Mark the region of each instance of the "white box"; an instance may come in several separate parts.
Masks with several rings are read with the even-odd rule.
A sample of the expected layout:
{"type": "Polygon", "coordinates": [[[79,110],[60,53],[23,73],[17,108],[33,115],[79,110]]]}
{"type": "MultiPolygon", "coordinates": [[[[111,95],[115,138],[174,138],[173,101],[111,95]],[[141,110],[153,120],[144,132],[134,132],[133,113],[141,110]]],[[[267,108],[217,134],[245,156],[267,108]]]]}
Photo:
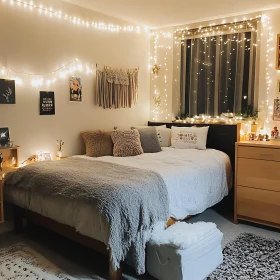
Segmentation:
{"type": "Polygon", "coordinates": [[[186,249],[175,248],[173,245],[152,245],[148,242],[147,249],[147,271],[154,277],[160,280],[203,280],[219,266],[223,261],[221,243],[223,235],[218,229],[212,232],[206,237],[191,245],[186,249]]]}

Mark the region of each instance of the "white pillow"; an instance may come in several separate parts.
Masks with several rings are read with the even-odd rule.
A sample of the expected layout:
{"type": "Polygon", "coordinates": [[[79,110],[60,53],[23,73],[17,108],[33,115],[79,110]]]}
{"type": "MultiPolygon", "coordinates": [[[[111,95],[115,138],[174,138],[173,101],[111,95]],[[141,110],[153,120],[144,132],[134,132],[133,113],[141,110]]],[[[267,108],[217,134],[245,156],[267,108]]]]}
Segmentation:
{"type": "Polygon", "coordinates": [[[171,129],[164,127],[160,126],[156,126],[156,129],[159,142],[161,147],[170,147],[171,145],[171,129]]]}
{"type": "Polygon", "coordinates": [[[171,144],[173,148],[182,149],[206,149],[207,136],[208,132],[209,126],[201,127],[176,127],[172,126],[171,132],[172,130],[171,144]]]}

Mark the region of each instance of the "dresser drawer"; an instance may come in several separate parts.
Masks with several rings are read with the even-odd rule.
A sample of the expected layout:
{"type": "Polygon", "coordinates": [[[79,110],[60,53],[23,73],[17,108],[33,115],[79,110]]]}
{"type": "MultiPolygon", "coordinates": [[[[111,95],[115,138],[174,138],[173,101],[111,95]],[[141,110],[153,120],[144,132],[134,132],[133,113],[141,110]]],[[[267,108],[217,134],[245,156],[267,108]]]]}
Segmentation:
{"type": "Polygon", "coordinates": [[[238,186],[237,187],[237,215],[256,219],[270,222],[280,224],[280,192],[269,191],[238,186]]]}
{"type": "Polygon", "coordinates": [[[237,163],[236,177],[237,185],[242,186],[275,191],[280,191],[280,162],[269,161],[249,159],[242,158],[238,158],[237,163]]]}
{"type": "Polygon", "coordinates": [[[238,146],[237,153],[238,158],[260,159],[263,160],[272,161],[276,161],[280,162],[280,149],[274,148],[254,147],[242,146],[238,146]]]}

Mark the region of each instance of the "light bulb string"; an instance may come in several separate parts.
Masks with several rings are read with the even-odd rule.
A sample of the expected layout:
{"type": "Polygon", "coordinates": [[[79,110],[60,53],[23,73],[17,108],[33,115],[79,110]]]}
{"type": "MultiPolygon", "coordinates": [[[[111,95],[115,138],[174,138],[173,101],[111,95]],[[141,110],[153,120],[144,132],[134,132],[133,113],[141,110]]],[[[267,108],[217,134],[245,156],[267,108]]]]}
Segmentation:
{"type": "MultiPolygon", "coordinates": [[[[10,76],[7,74],[13,73],[17,75],[27,76],[32,77],[40,77],[51,76],[55,75],[60,72],[61,72],[69,66],[74,64],[75,63],[80,63],[82,69],[82,65],[80,60],[79,59],[75,59],[54,70],[50,72],[44,73],[31,73],[23,72],[11,69],[11,68],[3,66],[0,69],[0,74],[4,75],[6,71],[6,76],[10,76]]],[[[89,64],[87,64],[87,69],[88,72],[92,72],[91,67],[88,66],[89,64]]],[[[93,65],[89,65],[91,66],[93,66],[93,65]]],[[[73,68],[72,70],[74,71],[73,68]]]]}
{"type": "Polygon", "coordinates": [[[43,14],[43,13],[52,17],[52,16],[57,17],[61,19],[67,20],[73,23],[74,24],[81,25],[86,27],[90,27],[91,26],[96,29],[101,30],[115,32],[121,32],[119,31],[128,32],[132,32],[141,33],[142,29],[143,29],[148,32],[149,28],[148,27],[142,28],[139,26],[131,26],[133,25],[123,26],[111,24],[106,24],[102,22],[87,21],[79,18],[80,17],[71,16],[61,11],[57,11],[52,8],[47,8],[42,5],[37,5],[32,2],[34,1],[29,1],[29,2],[22,0],[2,0],[2,2],[9,2],[13,6],[16,2],[17,6],[23,6],[24,8],[28,8],[31,10],[36,9],[39,13],[43,14]]]}

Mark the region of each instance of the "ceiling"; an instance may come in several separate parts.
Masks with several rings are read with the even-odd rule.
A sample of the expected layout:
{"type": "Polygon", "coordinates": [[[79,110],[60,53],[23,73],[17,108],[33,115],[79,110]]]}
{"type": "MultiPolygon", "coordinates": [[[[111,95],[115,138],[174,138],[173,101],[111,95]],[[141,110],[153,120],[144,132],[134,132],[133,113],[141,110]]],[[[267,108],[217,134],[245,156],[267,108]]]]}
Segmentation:
{"type": "Polygon", "coordinates": [[[280,8],[280,0],[62,0],[64,1],[111,16],[136,24],[143,25],[147,25],[151,27],[162,27],[169,26],[214,19],[215,18],[220,18],[224,16],[229,16],[253,12],[275,8],[280,8]]]}

